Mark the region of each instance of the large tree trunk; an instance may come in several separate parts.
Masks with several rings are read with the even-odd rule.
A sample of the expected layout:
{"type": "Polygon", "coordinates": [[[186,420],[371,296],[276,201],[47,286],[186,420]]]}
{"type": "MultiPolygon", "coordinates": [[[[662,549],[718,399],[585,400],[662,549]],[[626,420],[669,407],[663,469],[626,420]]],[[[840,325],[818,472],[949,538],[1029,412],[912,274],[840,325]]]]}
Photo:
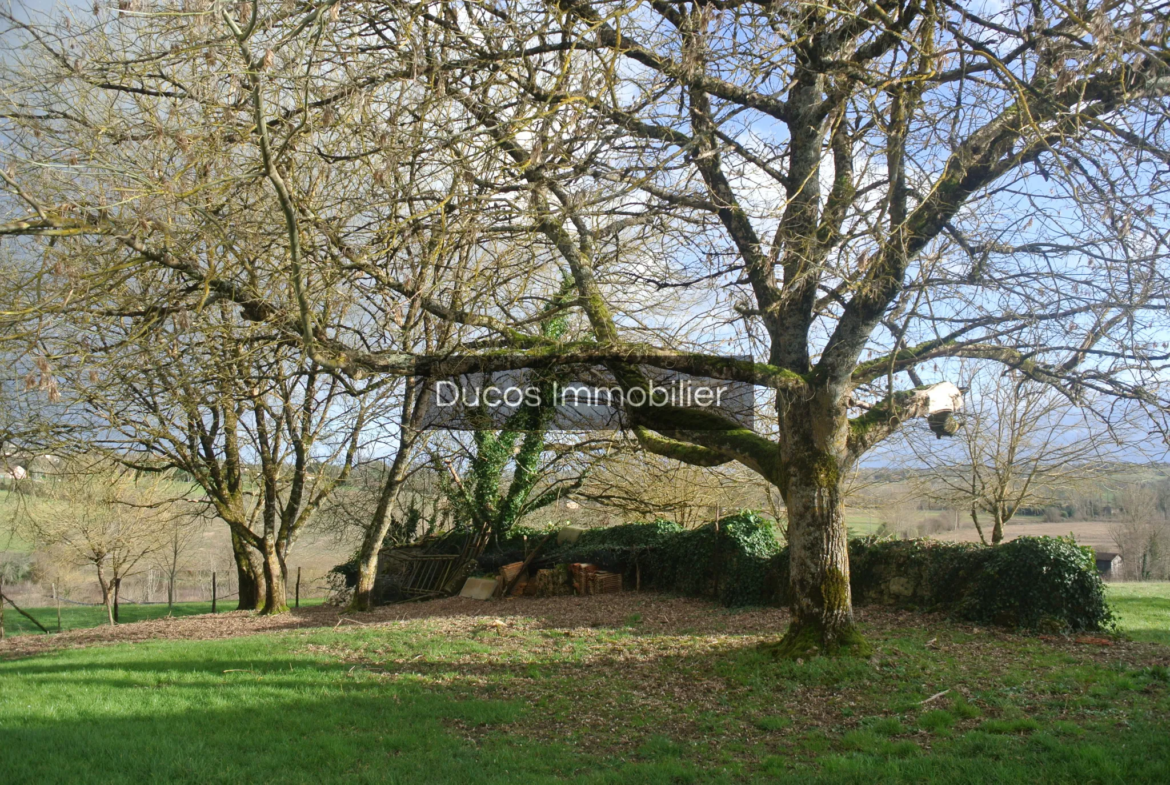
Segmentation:
{"type": "Polygon", "coordinates": [[[273,615],[288,612],[287,597],[287,589],[285,581],[285,568],[277,548],[277,544],[272,537],[266,537],[263,543],[263,575],[265,584],[264,601],[261,613],[265,615],[273,615]]]}
{"type": "Polygon", "coordinates": [[[789,406],[781,417],[788,429],[782,448],[782,461],[778,479],[787,506],[792,620],[786,634],[773,651],[780,656],[803,657],[819,653],[867,655],[870,648],[855,626],[852,607],[847,536],[841,490],[842,475],[850,458],[846,445],[848,427],[844,407],[789,406]]]}
{"type": "Polygon", "coordinates": [[[259,555],[233,532],[232,537],[233,553],[237,570],[237,580],[239,588],[237,610],[255,610],[261,607],[265,594],[263,569],[259,555]]]}

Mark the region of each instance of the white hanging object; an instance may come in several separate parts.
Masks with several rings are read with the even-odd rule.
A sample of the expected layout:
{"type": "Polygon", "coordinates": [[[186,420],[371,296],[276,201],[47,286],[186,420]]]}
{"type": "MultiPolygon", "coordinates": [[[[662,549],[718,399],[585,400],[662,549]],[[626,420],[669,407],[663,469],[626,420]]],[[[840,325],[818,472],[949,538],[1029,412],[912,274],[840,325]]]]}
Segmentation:
{"type": "Polygon", "coordinates": [[[954,414],[963,409],[963,392],[951,382],[941,382],[918,391],[915,400],[918,416],[926,415],[930,428],[937,438],[953,436],[959,428],[959,423],[954,414]]]}

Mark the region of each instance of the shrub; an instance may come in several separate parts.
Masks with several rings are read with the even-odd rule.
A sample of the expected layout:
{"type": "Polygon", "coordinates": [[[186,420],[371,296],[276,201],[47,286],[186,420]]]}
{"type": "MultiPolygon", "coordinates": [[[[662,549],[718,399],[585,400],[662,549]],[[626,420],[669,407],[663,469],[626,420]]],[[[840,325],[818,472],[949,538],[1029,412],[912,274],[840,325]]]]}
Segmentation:
{"type": "Polygon", "coordinates": [[[1105,599],[1104,586],[1095,565],[1094,551],[1090,548],[1078,546],[1071,537],[1023,537],[992,548],[970,590],[957,607],[958,615],[965,619],[1014,627],[1060,631],[1094,631],[1111,628],[1115,621],[1105,599]]]}
{"type": "Polygon", "coordinates": [[[327,576],[327,581],[332,582],[336,581],[340,583],[338,588],[352,589],[356,588],[359,575],[359,557],[357,551],[346,562],[334,566],[329,572],[327,576]],[[336,579],[330,576],[337,576],[336,579]]]}
{"type": "MultiPolygon", "coordinates": [[[[1091,549],[1079,547],[1069,538],[1023,537],[993,548],[976,544],[866,537],[849,540],[852,597],[856,605],[881,604],[944,612],[966,620],[1018,628],[1051,631],[1094,631],[1110,629],[1113,620],[1091,549]]],[[[787,605],[789,568],[787,548],[773,557],[769,583],[775,588],[774,602],[787,605]]]]}

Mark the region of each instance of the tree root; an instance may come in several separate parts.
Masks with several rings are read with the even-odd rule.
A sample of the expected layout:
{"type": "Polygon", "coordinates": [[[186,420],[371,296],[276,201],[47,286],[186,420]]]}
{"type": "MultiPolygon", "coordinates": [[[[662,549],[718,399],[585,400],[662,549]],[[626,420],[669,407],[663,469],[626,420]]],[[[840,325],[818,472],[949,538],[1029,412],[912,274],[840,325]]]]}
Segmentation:
{"type": "Polygon", "coordinates": [[[778,642],[763,644],[760,649],[778,659],[805,659],[821,655],[840,657],[845,656],[868,658],[873,652],[872,646],[864,636],[852,625],[843,629],[834,631],[832,635],[826,635],[824,629],[818,625],[806,623],[799,624],[793,621],[782,639],[778,642]]]}

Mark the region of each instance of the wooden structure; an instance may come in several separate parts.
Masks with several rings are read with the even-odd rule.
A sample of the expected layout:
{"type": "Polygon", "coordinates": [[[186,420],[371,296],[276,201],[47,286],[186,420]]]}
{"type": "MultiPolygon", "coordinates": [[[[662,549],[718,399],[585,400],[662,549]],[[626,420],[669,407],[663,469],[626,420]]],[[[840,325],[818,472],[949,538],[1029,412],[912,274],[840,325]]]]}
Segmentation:
{"type": "Polygon", "coordinates": [[[447,554],[432,554],[409,549],[400,549],[390,553],[390,558],[400,563],[400,578],[396,583],[396,589],[411,598],[426,598],[442,596],[450,591],[450,585],[458,579],[466,575],[469,561],[465,553],[447,554]]]}

